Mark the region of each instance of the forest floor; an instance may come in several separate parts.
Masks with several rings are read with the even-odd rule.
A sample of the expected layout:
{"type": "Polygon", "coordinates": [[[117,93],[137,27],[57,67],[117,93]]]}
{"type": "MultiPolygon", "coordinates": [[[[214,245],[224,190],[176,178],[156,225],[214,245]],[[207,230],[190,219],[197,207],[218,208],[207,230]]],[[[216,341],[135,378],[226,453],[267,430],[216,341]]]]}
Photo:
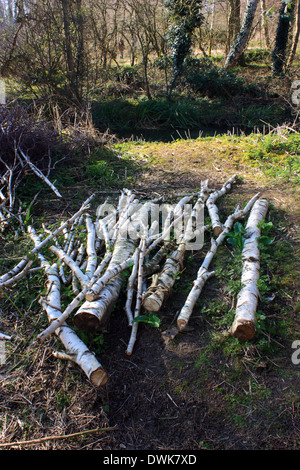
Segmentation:
{"type": "MultiPolygon", "coordinates": [[[[2,364],[0,379],[0,444],[80,433],[73,437],[2,448],[6,449],[55,450],[174,450],[178,451],[217,450],[295,450],[300,448],[300,415],[299,411],[300,365],[295,343],[299,338],[299,228],[300,224],[299,153],[284,149],[286,138],[284,134],[275,137],[276,143],[259,134],[250,137],[224,136],[151,143],[129,141],[113,143],[107,155],[82,156],[73,161],[67,172],[65,163],[58,169],[57,182],[64,195],[63,204],[46,190],[32,209],[32,214],[41,218],[44,223],[73,213],[87,194],[97,189],[99,201],[125,186],[138,190],[139,196],[164,196],[171,201],[180,193],[196,191],[205,178],[211,187],[219,187],[234,174],[238,174],[238,182],[220,202],[220,214],[225,218],[239,202],[243,204],[258,192],[270,202],[267,220],[273,223],[271,249],[265,256],[262,268],[262,289],[258,315],[259,321],[256,337],[251,342],[241,343],[226,333],[231,321],[239,274],[234,252],[224,245],[214,261],[215,276],[206,286],[196,305],[188,329],[173,338],[165,334],[175,323],[175,315],[182,306],[199,266],[203,252],[192,252],[188,255],[185,268],[160,314],[161,323],[158,329],[144,323],[140,328],[137,342],[132,356],[126,356],[125,351],[130,332],[121,304],[116,305],[101,347],[100,361],[110,377],[108,383],[100,389],[93,387],[77,368],[52,356],[58,341],[52,338],[41,346],[36,340],[36,335],[47,322],[41,315],[37,300],[44,281],[38,276],[15,295],[10,290],[10,301],[2,296],[1,331],[17,336],[18,342],[6,343],[7,360],[2,364]],[[112,430],[82,434],[103,427],[116,427],[112,430]],[[268,158],[268,151],[281,149],[268,158]],[[99,163],[108,162],[105,168],[99,163]]],[[[1,240],[5,250],[11,249],[6,242],[1,240]]]]}

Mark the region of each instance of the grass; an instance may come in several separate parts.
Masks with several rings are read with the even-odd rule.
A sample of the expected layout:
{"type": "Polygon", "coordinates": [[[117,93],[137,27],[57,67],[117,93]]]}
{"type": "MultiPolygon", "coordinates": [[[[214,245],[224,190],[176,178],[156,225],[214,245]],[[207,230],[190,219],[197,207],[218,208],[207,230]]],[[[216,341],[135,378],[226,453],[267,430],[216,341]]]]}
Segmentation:
{"type": "Polygon", "coordinates": [[[189,97],[185,95],[179,96],[172,100],[164,98],[145,99],[145,98],[108,99],[94,102],[92,107],[93,119],[97,128],[104,132],[108,129],[120,136],[125,132],[137,133],[149,130],[156,131],[168,130],[170,132],[175,129],[190,131],[202,129],[209,132],[212,128],[222,130],[231,129],[235,127],[248,132],[256,128],[264,129],[264,122],[268,122],[271,126],[275,126],[289,118],[286,108],[282,104],[276,103],[270,103],[266,106],[255,103],[240,105],[240,103],[234,104],[218,97],[214,98],[195,96],[191,93],[189,97]]]}

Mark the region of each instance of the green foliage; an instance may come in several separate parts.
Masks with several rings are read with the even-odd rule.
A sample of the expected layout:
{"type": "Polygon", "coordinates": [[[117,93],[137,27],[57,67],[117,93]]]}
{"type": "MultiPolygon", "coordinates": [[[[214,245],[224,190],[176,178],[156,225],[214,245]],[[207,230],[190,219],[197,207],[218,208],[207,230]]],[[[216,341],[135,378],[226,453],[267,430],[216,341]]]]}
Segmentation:
{"type": "Polygon", "coordinates": [[[160,325],[161,320],[160,319],[154,312],[149,312],[149,313],[142,315],[140,315],[134,318],[133,322],[143,322],[148,324],[153,327],[158,328],[160,325]]]}
{"type": "Polygon", "coordinates": [[[244,236],[243,236],[246,232],[246,231],[243,226],[240,222],[236,222],[233,227],[233,231],[229,233],[228,233],[226,241],[235,248],[240,249],[238,250],[242,251],[244,244],[244,236]]]}
{"type": "Polygon", "coordinates": [[[65,390],[60,390],[56,395],[57,404],[59,411],[63,411],[63,409],[70,405],[71,401],[71,394],[66,392],[65,390]]]}
{"type": "MultiPolygon", "coordinates": [[[[254,145],[249,145],[248,149],[245,156],[254,162],[256,162],[266,175],[276,179],[279,179],[283,182],[287,182],[298,185],[300,181],[300,135],[296,133],[292,134],[287,134],[283,137],[275,134],[268,134],[261,137],[255,138],[254,145]]],[[[249,142],[254,139],[250,136],[249,142]]]]}
{"type": "Polygon", "coordinates": [[[152,129],[198,129],[204,126],[209,126],[213,124],[222,111],[220,102],[213,103],[209,100],[205,98],[194,99],[188,100],[179,98],[174,102],[164,98],[162,99],[140,100],[110,100],[94,103],[93,110],[93,116],[95,124],[103,131],[109,127],[112,131],[127,132],[140,131],[152,129]]]}
{"type": "Polygon", "coordinates": [[[201,26],[204,20],[204,16],[201,12],[202,5],[202,1],[194,0],[167,0],[165,4],[170,13],[172,23],[168,33],[168,40],[170,45],[173,64],[173,78],[170,85],[169,94],[171,94],[177,79],[181,74],[183,70],[183,65],[185,58],[189,55],[192,44],[192,36],[195,29],[201,26]]]}
{"type": "Polygon", "coordinates": [[[253,63],[262,63],[269,62],[270,58],[270,53],[268,50],[264,49],[255,49],[253,50],[245,51],[243,57],[243,65],[247,65],[253,63]]]}
{"type": "Polygon", "coordinates": [[[221,67],[216,66],[212,60],[205,58],[206,59],[187,58],[184,63],[183,78],[186,84],[187,84],[195,91],[210,97],[214,97],[234,96],[240,93],[258,92],[254,86],[250,87],[245,85],[243,78],[239,77],[232,71],[226,70],[221,67]]]}
{"type": "Polygon", "coordinates": [[[80,330],[79,329],[76,333],[82,341],[86,344],[88,348],[96,354],[100,356],[104,352],[105,346],[104,335],[101,333],[94,335],[90,333],[86,333],[80,330]]]}

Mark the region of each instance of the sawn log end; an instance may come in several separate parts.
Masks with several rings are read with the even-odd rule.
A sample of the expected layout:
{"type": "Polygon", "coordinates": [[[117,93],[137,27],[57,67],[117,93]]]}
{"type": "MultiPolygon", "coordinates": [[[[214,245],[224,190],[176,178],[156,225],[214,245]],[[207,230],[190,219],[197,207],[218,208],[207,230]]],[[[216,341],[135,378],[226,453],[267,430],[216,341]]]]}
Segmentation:
{"type": "Polygon", "coordinates": [[[248,341],[253,339],[255,335],[256,331],[255,324],[251,321],[244,321],[233,325],[231,332],[232,335],[237,338],[241,341],[248,341]]]}

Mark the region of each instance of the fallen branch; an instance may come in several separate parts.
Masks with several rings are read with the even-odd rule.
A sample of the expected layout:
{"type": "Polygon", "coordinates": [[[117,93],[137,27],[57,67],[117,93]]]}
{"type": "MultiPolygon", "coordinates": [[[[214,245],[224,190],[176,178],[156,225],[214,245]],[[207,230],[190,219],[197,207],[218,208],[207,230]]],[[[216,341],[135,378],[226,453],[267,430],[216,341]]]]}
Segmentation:
{"type": "Polygon", "coordinates": [[[216,200],[225,194],[231,189],[232,185],[236,180],[237,176],[235,175],[228,180],[228,181],[224,183],[221,189],[213,192],[208,198],[206,204],[211,220],[213,232],[215,236],[219,236],[223,229],[223,227],[219,217],[218,209],[216,205],[216,200]]]}
{"type": "Polygon", "coordinates": [[[258,239],[261,235],[261,231],[258,224],[263,221],[268,211],[268,201],[264,199],[258,199],[254,205],[250,213],[246,227],[245,240],[242,252],[243,267],[241,281],[243,286],[238,295],[235,316],[231,329],[231,334],[239,339],[243,341],[250,340],[255,336],[256,326],[256,321],[255,317],[259,295],[259,292],[257,284],[260,276],[260,255],[258,245],[258,239]]]}
{"type": "Polygon", "coordinates": [[[133,267],[127,283],[127,297],[125,307],[125,311],[128,319],[128,323],[131,327],[133,320],[132,304],[134,292],[134,288],[138,272],[140,248],[138,247],[136,250],[134,257],[133,263],[133,267]]]}
{"type": "MultiPolygon", "coordinates": [[[[86,345],[79,338],[71,328],[65,324],[63,324],[55,330],[55,334],[60,340],[66,349],[68,358],[78,365],[85,373],[91,382],[96,386],[104,385],[107,381],[108,377],[102,366],[96,358],[94,354],[90,352],[86,345]]],[[[42,300],[42,305],[48,315],[49,323],[61,316],[60,284],[58,272],[58,267],[55,262],[51,267],[41,256],[41,262],[45,270],[48,281],[47,286],[48,290],[46,300],[42,300]]]]}
{"type": "Polygon", "coordinates": [[[11,341],[12,337],[3,333],[0,333],[0,341],[11,341]]]}
{"type": "Polygon", "coordinates": [[[234,213],[229,216],[223,226],[223,230],[217,238],[218,239],[211,239],[211,247],[209,251],[206,255],[198,271],[197,277],[191,290],[177,318],[177,326],[180,331],[184,330],[186,327],[195,305],[208,278],[215,274],[212,272],[208,272],[209,267],[219,247],[223,242],[231,229],[235,221],[245,216],[249,211],[260,195],[256,194],[241,211],[238,206],[234,213]]]}
{"type": "MultiPolygon", "coordinates": [[[[134,315],[134,320],[139,316],[142,303],[142,299],[144,279],[144,274],[143,267],[145,255],[146,247],[146,240],[142,238],[139,251],[139,261],[137,277],[138,276],[137,288],[136,303],[134,315]]],[[[138,327],[138,321],[133,321],[131,328],[131,333],[128,345],[126,351],[126,355],[131,355],[135,344],[137,335],[138,327]]]]}
{"type": "Polygon", "coordinates": [[[111,258],[111,253],[108,253],[104,258],[98,267],[94,275],[89,284],[84,287],[76,296],[61,315],[61,316],[53,321],[52,322],[47,329],[46,329],[41,333],[38,336],[39,341],[42,342],[47,338],[53,333],[54,333],[56,329],[63,325],[63,324],[67,319],[80,304],[85,298],[85,294],[101,273],[109,262],[111,258]]]}
{"type": "Polygon", "coordinates": [[[51,183],[49,179],[31,162],[28,156],[26,156],[24,152],[20,149],[19,150],[20,154],[21,154],[25,161],[30,167],[33,172],[44,182],[47,184],[58,197],[62,198],[62,196],[53,183],[51,183]]]}
{"type": "MultiPolygon", "coordinates": [[[[146,292],[143,299],[143,307],[150,312],[158,312],[161,308],[164,302],[170,294],[174,285],[179,272],[182,270],[185,256],[189,241],[195,237],[196,231],[199,227],[197,227],[197,219],[200,213],[204,208],[205,202],[208,196],[207,180],[202,185],[201,191],[199,192],[197,201],[188,220],[184,229],[184,234],[180,237],[180,241],[177,248],[168,256],[164,264],[162,271],[158,274],[153,275],[151,285],[146,292]]],[[[182,208],[188,199],[184,198],[179,205],[175,208],[175,214],[182,208]]],[[[204,231],[205,227],[200,228],[204,231]]]]}
{"type": "Polygon", "coordinates": [[[44,442],[55,440],[69,439],[75,437],[82,436],[90,434],[94,434],[98,432],[107,432],[116,430],[119,428],[116,426],[112,427],[100,428],[97,428],[89,430],[81,431],[74,433],[69,434],[61,435],[48,436],[40,438],[24,441],[17,441],[6,443],[2,443],[0,444],[0,448],[18,446],[25,446],[34,444],[38,444],[44,442]]]}
{"type": "MultiPolygon", "coordinates": [[[[58,228],[47,237],[43,240],[37,245],[12,269],[8,272],[0,276],[0,287],[5,286],[11,283],[10,279],[19,274],[26,266],[28,262],[33,255],[37,253],[48,243],[59,234],[79,216],[87,210],[89,206],[90,201],[94,195],[92,195],[86,200],[78,211],[58,228]]],[[[25,275],[27,271],[25,269],[24,274],[25,275]]]]}

